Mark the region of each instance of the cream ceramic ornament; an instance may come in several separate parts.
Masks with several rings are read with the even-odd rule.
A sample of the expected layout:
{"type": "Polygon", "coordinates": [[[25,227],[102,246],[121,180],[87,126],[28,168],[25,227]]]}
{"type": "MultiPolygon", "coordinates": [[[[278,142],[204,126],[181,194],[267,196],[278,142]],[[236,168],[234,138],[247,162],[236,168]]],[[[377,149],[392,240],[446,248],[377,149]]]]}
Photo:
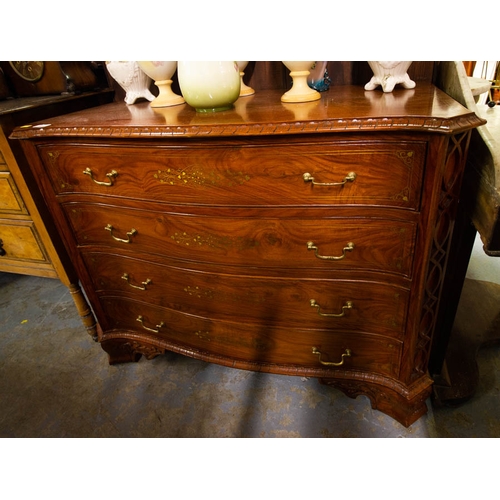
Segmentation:
{"type": "Polygon", "coordinates": [[[175,94],[171,88],[172,82],[172,78],[177,68],[177,61],[139,61],[138,63],[143,72],[153,79],[159,90],[159,94],[151,103],[151,107],[165,107],[183,104],[185,101],[182,96],[175,94]]]}
{"type": "Polygon", "coordinates": [[[228,110],[232,108],[234,103],[240,95],[241,83],[240,71],[238,65],[235,61],[178,61],[178,76],[180,89],[187,103],[196,109],[196,111],[202,113],[228,110]]]}
{"type": "Polygon", "coordinates": [[[113,79],[125,90],[126,94],[124,101],[128,105],[134,104],[138,99],[143,98],[149,101],[153,101],[156,97],[149,90],[151,79],[142,71],[137,62],[133,61],[106,61],[106,68],[113,79]]]}
{"type": "Polygon", "coordinates": [[[321,97],[320,93],[314,89],[310,88],[308,84],[308,78],[311,69],[315,63],[314,61],[303,62],[295,61],[294,62],[288,61],[283,61],[284,64],[290,72],[290,75],[292,79],[292,88],[281,96],[281,102],[307,102],[317,100],[321,97]]]}
{"type": "Polygon", "coordinates": [[[248,86],[244,83],[243,78],[245,74],[244,71],[247,65],[248,65],[248,61],[242,62],[244,61],[238,61],[237,63],[239,68],[241,80],[240,97],[249,96],[255,94],[255,90],[248,86]]]}
{"type": "Polygon", "coordinates": [[[390,61],[367,61],[374,74],[370,81],[364,86],[365,90],[373,90],[380,86],[384,92],[392,92],[397,84],[401,84],[406,89],[415,89],[416,83],[409,78],[407,71],[412,62],[390,61]]]}

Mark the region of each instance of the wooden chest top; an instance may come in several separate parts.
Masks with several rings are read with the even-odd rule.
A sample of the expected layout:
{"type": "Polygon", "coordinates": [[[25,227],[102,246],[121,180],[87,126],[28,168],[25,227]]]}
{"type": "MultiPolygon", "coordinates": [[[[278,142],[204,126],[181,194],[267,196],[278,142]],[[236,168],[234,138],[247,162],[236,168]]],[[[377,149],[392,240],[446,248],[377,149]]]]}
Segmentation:
{"type": "Polygon", "coordinates": [[[280,101],[282,91],[276,90],[261,91],[252,96],[239,99],[232,110],[210,114],[200,114],[187,104],[163,108],[151,108],[148,102],[127,106],[124,102],[114,103],[32,124],[18,129],[13,133],[12,138],[55,137],[59,136],[105,138],[216,137],[270,135],[308,133],[378,131],[425,131],[449,134],[475,127],[485,122],[433,85],[423,84],[412,90],[399,89],[387,94],[380,91],[365,91],[362,87],[352,86],[332,87],[320,100],[309,103],[287,104],[280,101]]]}

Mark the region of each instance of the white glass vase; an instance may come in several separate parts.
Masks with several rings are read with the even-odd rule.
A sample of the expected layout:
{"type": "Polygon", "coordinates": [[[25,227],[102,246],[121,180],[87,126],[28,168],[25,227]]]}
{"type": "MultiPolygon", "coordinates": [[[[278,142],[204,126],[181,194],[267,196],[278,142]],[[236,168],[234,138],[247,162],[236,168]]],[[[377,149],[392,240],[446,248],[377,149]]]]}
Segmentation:
{"type": "Polygon", "coordinates": [[[178,77],[180,89],[185,100],[188,104],[195,108],[197,112],[211,112],[228,110],[232,108],[234,103],[238,98],[240,93],[241,83],[240,71],[236,62],[232,61],[178,61],[178,77]]]}

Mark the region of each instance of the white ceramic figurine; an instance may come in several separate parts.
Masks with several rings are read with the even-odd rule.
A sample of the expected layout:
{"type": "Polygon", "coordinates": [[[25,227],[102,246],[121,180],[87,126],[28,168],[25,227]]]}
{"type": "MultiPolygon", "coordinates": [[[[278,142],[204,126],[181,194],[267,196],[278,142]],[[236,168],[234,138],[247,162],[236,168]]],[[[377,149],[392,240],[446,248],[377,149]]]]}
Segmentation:
{"type": "Polygon", "coordinates": [[[112,78],[125,90],[126,94],[124,101],[127,105],[134,104],[138,99],[143,98],[151,102],[156,98],[150,91],[149,88],[152,80],[142,71],[137,62],[133,61],[107,61],[106,64],[107,69],[112,78]]]}
{"type": "Polygon", "coordinates": [[[365,90],[373,90],[379,86],[381,86],[384,92],[392,92],[396,85],[400,84],[407,89],[413,89],[417,84],[409,78],[407,71],[412,62],[390,61],[367,61],[374,74],[370,81],[364,86],[365,90]]]}

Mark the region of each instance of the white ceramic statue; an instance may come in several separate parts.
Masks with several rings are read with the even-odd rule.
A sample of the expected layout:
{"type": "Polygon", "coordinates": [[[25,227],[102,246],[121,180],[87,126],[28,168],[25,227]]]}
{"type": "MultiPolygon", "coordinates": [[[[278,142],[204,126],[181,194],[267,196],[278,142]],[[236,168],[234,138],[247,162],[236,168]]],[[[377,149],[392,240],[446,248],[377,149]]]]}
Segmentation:
{"type": "Polygon", "coordinates": [[[143,98],[149,101],[153,101],[155,97],[150,91],[151,78],[142,71],[137,62],[133,61],[107,61],[106,64],[107,69],[112,78],[125,90],[126,94],[124,101],[127,105],[134,104],[138,99],[143,98]]]}
{"type": "Polygon", "coordinates": [[[370,81],[364,86],[365,90],[373,90],[380,86],[381,86],[384,92],[392,92],[394,88],[397,84],[401,84],[405,89],[413,89],[417,84],[409,78],[407,71],[412,62],[390,61],[367,61],[374,74],[370,81]]]}

